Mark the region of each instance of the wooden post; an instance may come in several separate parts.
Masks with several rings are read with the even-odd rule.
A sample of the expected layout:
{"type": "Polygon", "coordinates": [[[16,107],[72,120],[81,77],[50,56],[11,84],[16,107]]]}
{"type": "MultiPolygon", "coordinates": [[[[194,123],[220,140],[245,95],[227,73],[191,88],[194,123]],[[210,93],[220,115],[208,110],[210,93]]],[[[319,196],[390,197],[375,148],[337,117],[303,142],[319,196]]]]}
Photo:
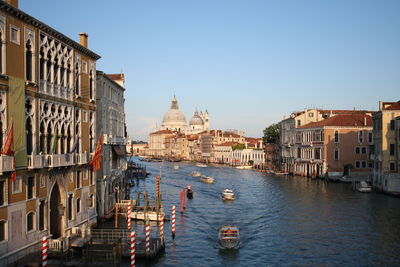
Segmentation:
{"type": "Polygon", "coordinates": [[[116,202],[115,207],[115,226],[114,224],[115,228],[118,228],[118,205],[116,202]]]}

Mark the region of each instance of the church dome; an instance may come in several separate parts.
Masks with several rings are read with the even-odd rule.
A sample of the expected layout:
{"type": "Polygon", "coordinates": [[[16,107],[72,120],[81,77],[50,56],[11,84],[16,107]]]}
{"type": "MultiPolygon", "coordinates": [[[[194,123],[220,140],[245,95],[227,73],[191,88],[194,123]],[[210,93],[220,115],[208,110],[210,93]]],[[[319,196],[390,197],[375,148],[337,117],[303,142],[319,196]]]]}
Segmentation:
{"type": "Polygon", "coordinates": [[[202,126],[204,125],[204,121],[203,120],[199,115],[196,109],[195,113],[191,119],[189,123],[190,126],[202,126]]]}
{"type": "Polygon", "coordinates": [[[171,108],[165,113],[163,119],[162,126],[171,130],[178,129],[182,129],[186,128],[186,120],[184,115],[179,109],[178,102],[175,97],[174,97],[171,104],[171,108]]]}

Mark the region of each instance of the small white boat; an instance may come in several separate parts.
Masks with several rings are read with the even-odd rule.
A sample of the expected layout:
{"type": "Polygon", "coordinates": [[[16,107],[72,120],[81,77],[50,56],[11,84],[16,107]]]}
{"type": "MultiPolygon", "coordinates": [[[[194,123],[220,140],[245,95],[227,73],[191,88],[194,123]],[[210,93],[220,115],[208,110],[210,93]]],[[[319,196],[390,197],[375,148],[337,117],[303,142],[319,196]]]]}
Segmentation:
{"type": "Polygon", "coordinates": [[[235,196],[233,190],[229,189],[225,189],[222,193],[221,195],[223,200],[234,200],[235,198],[235,196]]]}
{"type": "Polygon", "coordinates": [[[191,174],[191,176],[196,177],[201,177],[201,173],[197,171],[193,171],[191,174]]]}
{"type": "Polygon", "coordinates": [[[207,176],[201,176],[200,180],[203,182],[211,184],[214,183],[214,178],[207,176]]]}
{"type": "Polygon", "coordinates": [[[287,175],[290,173],[286,172],[274,172],[275,175],[287,175]]]}
{"type": "Polygon", "coordinates": [[[179,168],[179,165],[174,165],[174,170],[179,170],[180,166],[179,168]]]}
{"type": "Polygon", "coordinates": [[[196,164],[197,167],[201,167],[204,168],[208,166],[205,164],[200,163],[196,164]]]}
{"type": "MultiPolygon", "coordinates": [[[[148,219],[151,221],[161,221],[164,215],[163,213],[159,213],[157,218],[157,212],[153,211],[148,211],[147,214],[148,219]]],[[[145,220],[145,215],[144,211],[132,211],[131,214],[131,219],[136,220],[145,220]]]]}
{"type": "Polygon", "coordinates": [[[233,226],[222,226],[219,231],[219,242],[222,248],[229,249],[234,249],[239,248],[240,242],[240,235],[239,230],[237,227],[233,226]]]}
{"type": "Polygon", "coordinates": [[[366,193],[372,192],[372,186],[368,185],[367,182],[364,181],[360,181],[362,182],[358,183],[356,187],[357,191],[361,192],[366,193]]]}
{"type": "Polygon", "coordinates": [[[250,169],[253,167],[250,165],[244,165],[240,166],[236,166],[237,169],[250,169]]]}

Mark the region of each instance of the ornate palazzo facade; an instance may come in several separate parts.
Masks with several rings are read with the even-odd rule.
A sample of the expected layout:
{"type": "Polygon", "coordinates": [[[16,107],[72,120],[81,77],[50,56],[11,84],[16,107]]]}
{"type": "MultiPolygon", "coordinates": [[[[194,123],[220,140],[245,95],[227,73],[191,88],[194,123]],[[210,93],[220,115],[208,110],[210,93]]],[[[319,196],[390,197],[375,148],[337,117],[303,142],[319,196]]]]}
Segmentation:
{"type": "Polygon", "coordinates": [[[0,1],[0,142],[2,148],[13,123],[14,155],[0,155],[0,265],[5,265],[15,261],[24,255],[27,248],[39,248],[41,238],[48,235],[51,246],[57,243],[66,244],[70,236],[85,229],[96,222],[96,186],[93,172],[88,164],[96,144],[96,61],[101,57],[87,49],[87,35],[82,33],[78,43],[18,9],[18,1],[0,1]],[[16,181],[11,181],[11,174],[16,170],[16,181]]]}

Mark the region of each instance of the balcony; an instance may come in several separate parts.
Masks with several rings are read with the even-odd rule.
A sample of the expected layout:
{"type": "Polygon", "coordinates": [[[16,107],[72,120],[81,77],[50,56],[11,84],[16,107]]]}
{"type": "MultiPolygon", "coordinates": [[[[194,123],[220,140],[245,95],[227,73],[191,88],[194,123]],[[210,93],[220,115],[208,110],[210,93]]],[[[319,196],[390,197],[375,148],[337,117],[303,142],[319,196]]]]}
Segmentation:
{"type": "Polygon", "coordinates": [[[82,152],[84,153],[77,153],[76,156],[76,163],[80,165],[87,164],[88,162],[88,153],[86,152],[82,152]]]}
{"type": "Polygon", "coordinates": [[[4,155],[0,156],[0,173],[9,172],[10,172],[15,170],[14,165],[13,157],[11,156],[2,156],[4,155]]]}
{"type": "Polygon", "coordinates": [[[69,154],[56,154],[54,155],[47,155],[46,158],[48,161],[48,167],[52,168],[59,167],[64,167],[71,166],[75,165],[75,161],[73,156],[69,154]]]}
{"type": "Polygon", "coordinates": [[[29,156],[28,157],[28,168],[31,169],[38,169],[42,168],[47,167],[47,161],[44,155],[31,155],[29,156]]]}

